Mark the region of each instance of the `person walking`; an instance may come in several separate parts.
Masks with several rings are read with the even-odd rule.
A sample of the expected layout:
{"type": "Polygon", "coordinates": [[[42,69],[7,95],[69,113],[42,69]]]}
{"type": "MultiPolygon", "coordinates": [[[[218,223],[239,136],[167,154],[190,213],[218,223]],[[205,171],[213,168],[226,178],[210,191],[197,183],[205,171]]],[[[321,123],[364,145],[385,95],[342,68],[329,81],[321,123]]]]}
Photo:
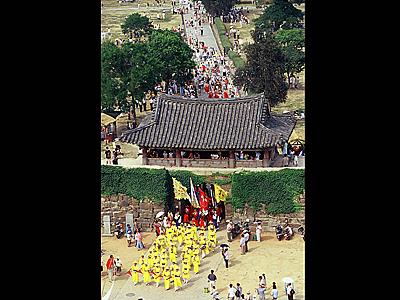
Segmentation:
{"type": "Polygon", "coordinates": [[[223,260],[224,258],[226,268],[228,268],[228,262],[230,257],[229,256],[228,248],[224,248],[222,252],[223,260]]]}
{"type": "Polygon", "coordinates": [[[108,274],[109,280],[111,282],[113,281],[114,269],[114,259],[113,255],[110,255],[109,259],[107,261],[106,266],[108,274]]]}
{"type": "Polygon", "coordinates": [[[244,234],[241,235],[240,243],[241,255],[244,255],[245,253],[245,241],[244,234]]]}
{"type": "Polygon", "coordinates": [[[228,300],[234,300],[235,296],[236,289],[233,286],[233,284],[229,284],[228,295],[228,300]]]}
{"type": "Polygon", "coordinates": [[[237,283],[235,294],[235,295],[237,299],[241,299],[243,293],[242,292],[242,286],[241,288],[240,283],[237,283]]]}
{"type": "Polygon", "coordinates": [[[106,164],[110,164],[110,165],[112,164],[111,157],[112,159],[112,155],[111,151],[107,145],[105,152],[106,162],[106,164]]]}
{"type": "Polygon", "coordinates": [[[276,284],[274,281],[272,284],[272,288],[271,295],[273,300],[277,300],[278,296],[278,291],[276,285],[276,284]]]}
{"type": "Polygon", "coordinates": [[[266,288],[264,287],[260,287],[256,290],[258,290],[259,300],[266,300],[265,298],[265,294],[266,288]]]}
{"type": "Polygon", "coordinates": [[[122,262],[118,256],[115,260],[116,274],[117,275],[119,276],[121,274],[122,262]]]}
{"type": "Polygon", "coordinates": [[[232,233],[233,225],[231,221],[226,221],[228,222],[227,227],[227,238],[230,243],[232,240],[232,233]]]}
{"type": "Polygon", "coordinates": [[[140,230],[139,230],[135,232],[135,236],[136,246],[138,250],[142,250],[144,247],[142,240],[142,236],[140,232],[140,230]]]}
{"type": "Polygon", "coordinates": [[[211,273],[209,274],[207,278],[209,283],[210,289],[211,291],[213,286],[214,287],[216,286],[216,282],[217,278],[215,274],[214,275],[214,270],[211,270],[211,273]]]}
{"type": "Polygon", "coordinates": [[[248,242],[250,238],[250,234],[249,234],[248,230],[245,230],[243,234],[244,234],[245,242],[245,252],[248,252],[248,242]]]}
{"type": "Polygon", "coordinates": [[[262,227],[261,222],[258,222],[256,229],[256,232],[257,242],[260,242],[261,241],[261,237],[262,227]]]}
{"type": "Polygon", "coordinates": [[[293,296],[295,293],[295,292],[291,284],[292,283],[288,283],[287,290],[286,288],[286,292],[288,299],[289,300],[293,300],[293,296]]]}

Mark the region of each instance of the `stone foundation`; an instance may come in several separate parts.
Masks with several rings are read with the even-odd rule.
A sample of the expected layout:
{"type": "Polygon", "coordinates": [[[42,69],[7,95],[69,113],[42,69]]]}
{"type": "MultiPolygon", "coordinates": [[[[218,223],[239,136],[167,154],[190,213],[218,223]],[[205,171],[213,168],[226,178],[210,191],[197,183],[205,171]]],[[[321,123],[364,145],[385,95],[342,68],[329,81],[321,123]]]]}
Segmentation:
{"type": "Polygon", "coordinates": [[[244,221],[249,218],[251,225],[251,231],[255,232],[256,225],[251,223],[258,220],[262,221],[263,231],[275,231],[274,227],[279,223],[283,224],[284,220],[287,218],[291,227],[296,231],[301,226],[305,227],[305,212],[304,208],[305,204],[305,192],[295,201],[302,205],[303,209],[298,212],[287,214],[271,215],[266,212],[265,206],[260,207],[260,209],[256,211],[246,205],[244,209],[238,209],[234,210],[229,202],[225,206],[226,219],[236,221],[244,221]]]}
{"type": "Polygon", "coordinates": [[[164,204],[159,205],[151,201],[139,201],[131,197],[124,195],[114,195],[108,196],[101,197],[101,222],[103,222],[103,215],[109,215],[111,220],[111,226],[113,230],[115,222],[120,222],[125,224],[125,216],[128,212],[133,214],[133,218],[137,218],[142,227],[143,231],[151,231],[153,228],[153,222],[156,214],[161,211],[165,211],[164,204]]]}

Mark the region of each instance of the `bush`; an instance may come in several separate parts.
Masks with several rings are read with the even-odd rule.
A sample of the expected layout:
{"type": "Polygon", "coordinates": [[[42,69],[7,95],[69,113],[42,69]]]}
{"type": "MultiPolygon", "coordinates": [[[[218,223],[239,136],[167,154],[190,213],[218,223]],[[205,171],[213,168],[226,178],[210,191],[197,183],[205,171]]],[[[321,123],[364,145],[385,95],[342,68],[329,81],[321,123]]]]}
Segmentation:
{"type": "Polygon", "coordinates": [[[171,190],[172,182],[166,169],[161,169],[135,168],[127,169],[122,167],[102,165],[101,168],[101,195],[111,195],[124,194],[133,197],[138,200],[151,200],[159,204],[163,203],[168,206],[170,206],[172,202],[172,198],[171,190]]]}
{"type": "Polygon", "coordinates": [[[246,203],[254,210],[260,209],[261,204],[266,204],[267,212],[274,215],[281,213],[291,213],[296,211],[294,200],[295,197],[302,193],[305,187],[304,176],[304,169],[285,169],[280,171],[252,172],[248,172],[236,173],[232,175],[231,203],[234,208],[243,208],[246,203]]]}

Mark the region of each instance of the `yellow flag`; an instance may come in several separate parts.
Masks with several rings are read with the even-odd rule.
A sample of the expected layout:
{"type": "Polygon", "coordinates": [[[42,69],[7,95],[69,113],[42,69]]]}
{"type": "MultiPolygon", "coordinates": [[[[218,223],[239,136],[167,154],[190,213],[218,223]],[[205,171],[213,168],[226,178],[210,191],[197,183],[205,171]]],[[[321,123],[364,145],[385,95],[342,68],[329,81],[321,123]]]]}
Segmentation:
{"type": "Polygon", "coordinates": [[[173,185],[174,189],[175,199],[179,200],[186,199],[190,199],[190,198],[187,192],[187,188],[182,185],[182,183],[177,180],[175,179],[177,178],[172,177],[173,181],[173,185]]]}
{"type": "Polygon", "coordinates": [[[228,192],[223,189],[218,185],[216,184],[214,184],[215,194],[215,198],[218,204],[221,201],[225,201],[228,195],[228,192]]]}

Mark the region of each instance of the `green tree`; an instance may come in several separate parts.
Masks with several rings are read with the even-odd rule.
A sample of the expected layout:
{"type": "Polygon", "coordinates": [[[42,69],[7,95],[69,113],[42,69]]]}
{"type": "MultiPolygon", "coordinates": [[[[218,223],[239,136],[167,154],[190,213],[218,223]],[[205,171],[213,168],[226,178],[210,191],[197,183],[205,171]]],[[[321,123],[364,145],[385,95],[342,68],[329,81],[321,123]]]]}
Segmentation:
{"type": "Polygon", "coordinates": [[[154,72],[164,81],[168,83],[170,80],[174,79],[181,83],[192,78],[193,76],[192,71],[195,66],[195,62],[193,60],[193,51],[183,39],[179,33],[176,33],[170,30],[156,30],[149,36],[148,45],[148,54],[151,59],[151,61],[157,65],[154,72]]]}
{"type": "Polygon", "coordinates": [[[247,58],[247,62],[243,68],[236,71],[234,79],[234,83],[245,90],[251,93],[263,93],[269,104],[268,113],[270,112],[271,107],[275,106],[279,103],[286,101],[288,87],[285,81],[285,68],[284,64],[285,60],[284,55],[281,48],[270,32],[264,32],[256,30],[252,32],[254,43],[245,47],[245,53],[247,58]]]}
{"type": "Polygon", "coordinates": [[[116,107],[123,108],[127,107],[127,91],[125,87],[126,70],[125,66],[126,60],[122,51],[114,43],[107,41],[102,43],[101,50],[101,106],[103,111],[113,111],[116,107]]]}
{"type": "Polygon", "coordinates": [[[214,17],[218,16],[225,15],[229,12],[238,1],[236,0],[201,0],[204,5],[204,6],[208,13],[214,17]]]}
{"type": "Polygon", "coordinates": [[[284,54],[285,60],[285,69],[287,76],[289,82],[290,75],[301,72],[304,68],[305,64],[305,55],[304,51],[305,43],[305,33],[303,29],[291,29],[289,30],[280,30],[275,33],[274,37],[278,42],[281,46],[284,54]]]}
{"type": "Polygon", "coordinates": [[[146,91],[152,90],[157,83],[161,81],[161,78],[159,68],[160,63],[156,58],[152,56],[147,43],[125,43],[122,48],[126,55],[129,59],[127,63],[129,70],[126,80],[127,88],[132,98],[132,105],[142,100],[146,91]]]}
{"type": "Polygon", "coordinates": [[[272,4],[268,6],[260,17],[255,20],[255,27],[260,30],[269,30],[276,31],[281,28],[284,29],[290,29],[299,27],[304,15],[302,11],[294,7],[292,3],[287,0],[274,0],[272,4]]]}
{"type": "Polygon", "coordinates": [[[125,20],[121,27],[123,34],[129,34],[130,39],[138,40],[142,37],[147,35],[152,31],[153,27],[153,26],[148,18],[148,17],[140,15],[139,13],[135,13],[130,15],[125,19],[125,20]]]}

